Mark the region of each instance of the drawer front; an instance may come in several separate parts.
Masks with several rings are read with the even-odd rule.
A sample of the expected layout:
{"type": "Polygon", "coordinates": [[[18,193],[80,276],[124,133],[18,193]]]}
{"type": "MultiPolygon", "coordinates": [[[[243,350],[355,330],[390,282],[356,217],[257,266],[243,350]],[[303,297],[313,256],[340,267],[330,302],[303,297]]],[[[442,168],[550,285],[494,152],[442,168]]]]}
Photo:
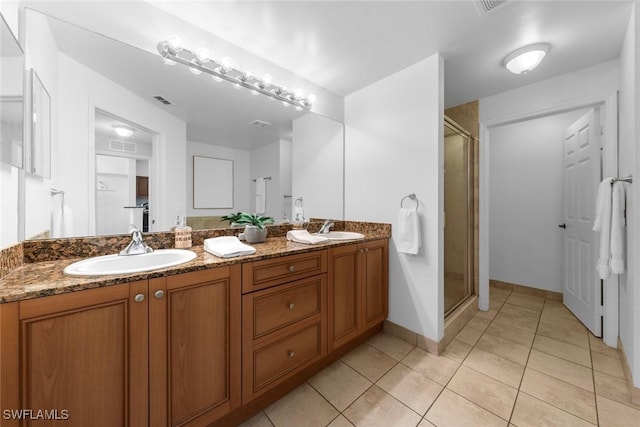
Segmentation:
{"type": "Polygon", "coordinates": [[[280,286],[277,291],[270,289],[261,291],[245,296],[245,300],[249,298],[249,306],[253,313],[253,339],[261,337],[282,327],[316,314],[320,314],[322,307],[322,293],[325,286],[326,274],[294,282],[289,285],[280,286]]]}
{"type": "Polygon", "coordinates": [[[259,261],[243,264],[243,293],[251,292],[271,286],[288,282],[323,273],[327,271],[327,256],[326,249],[312,252],[259,261]]]}
{"type": "Polygon", "coordinates": [[[254,361],[253,392],[257,392],[262,388],[270,384],[289,373],[322,355],[321,336],[321,323],[314,323],[307,327],[271,344],[254,351],[254,361]]]}

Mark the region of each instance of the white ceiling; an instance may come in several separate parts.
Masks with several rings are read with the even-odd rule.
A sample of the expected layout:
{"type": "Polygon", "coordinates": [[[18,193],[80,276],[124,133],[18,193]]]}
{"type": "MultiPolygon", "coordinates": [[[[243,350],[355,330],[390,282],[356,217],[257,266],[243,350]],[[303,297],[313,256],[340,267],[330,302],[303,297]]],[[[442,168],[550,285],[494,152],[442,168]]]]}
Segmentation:
{"type": "Polygon", "coordinates": [[[629,18],[632,2],[628,0],[510,1],[487,14],[480,14],[473,0],[420,1],[166,1],[150,0],[151,4],[296,73],[314,83],[341,95],[349,94],[438,52],[445,58],[445,105],[453,106],[554,76],[617,58],[629,18]],[[511,75],[502,65],[503,57],[520,46],[544,41],[552,45],[551,52],[540,67],[526,76],[511,75]]]}

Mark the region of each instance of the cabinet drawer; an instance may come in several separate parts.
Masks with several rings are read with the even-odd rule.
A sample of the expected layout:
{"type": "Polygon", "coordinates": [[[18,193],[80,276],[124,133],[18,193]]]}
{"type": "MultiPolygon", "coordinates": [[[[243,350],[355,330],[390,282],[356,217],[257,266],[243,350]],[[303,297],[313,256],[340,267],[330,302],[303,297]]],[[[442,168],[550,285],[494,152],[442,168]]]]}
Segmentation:
{"type": "Polygon", "coordinates": [[[322,307],[322,292],[325,287],[326,275],[323,274],[294,282],[288,285],[280,286],[277,291],[271,289],[256,292],[245,296],[245,307],[252,311],[253,327],[253,340],[278,329],[313,315],[320,314],[322,307]]]}
{"type": "Polygon", "coordinates": [[[326,250],[319,250],[319,251],[264,260],[243,264],[243,293],[251,292],[271,286],[288,282],[323,273],[327,271],[327,255],[326,250]]]}
{"type": "Polygon", "coordinates": [[[315,323],[280,340],[259,349],[254,352],[254,363],[253,392],[256,392],[290,372],[321,356],[322,355],[321,334],[321,323],[315,323]]]}

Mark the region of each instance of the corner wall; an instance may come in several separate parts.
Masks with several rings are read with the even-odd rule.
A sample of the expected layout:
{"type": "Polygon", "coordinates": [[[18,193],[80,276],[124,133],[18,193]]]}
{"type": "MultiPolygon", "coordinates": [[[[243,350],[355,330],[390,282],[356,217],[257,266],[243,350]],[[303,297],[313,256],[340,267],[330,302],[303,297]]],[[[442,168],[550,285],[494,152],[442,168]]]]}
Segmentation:
{"type": "Polygon", "coordinates": [[[443,230],[442,226],[443,192],[443,60],[439,53],[345,97],[345,217],[351,220],[392,223],[392,237],[389,248],[389,320],[435,341],[439,341],[443,336],[443,230]],[[397,220],[401,199],[411,193],[415,193],[420,202],[419,211],[423,245],[418,255],[399,254],[396,247],[397,220]]]}

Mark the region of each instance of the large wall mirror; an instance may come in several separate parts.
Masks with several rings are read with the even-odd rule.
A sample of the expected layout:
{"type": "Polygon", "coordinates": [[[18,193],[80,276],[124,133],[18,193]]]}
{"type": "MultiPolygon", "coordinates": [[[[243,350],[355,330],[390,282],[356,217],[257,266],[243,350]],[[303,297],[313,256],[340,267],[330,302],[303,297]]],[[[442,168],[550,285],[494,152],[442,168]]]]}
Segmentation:
{"type": "Polygon", "coordinates": [[[217,83],[207,75],[193,75],[186,66],[167,66],[158,55],[27,8],[25,33],[27,66],[35,69],[51,97],[51,178],[26,179],[25,238],[65,237],[104,234],[100,218],[106,199],[116,200],[113,191],[119,187],[118,203],[106,203],[126,213],[108,215],[112,218],[123,218],[108,226],[109,233],[126,233],[130,221],[143,222],[147,231],[165,231],[184,216],[195,229],[226,227],[220,216],[239,211],[256,212],[256,203],[264,204],[265,214],[274,217],[277,223],[291,217],[292,201],[303,196],[306,217],[343,219],[343,123],[309,112],[295,110],[265,96],[255,96],[246,90],[238,90],[227,82],[217,83]],[[222,176],[193,169],[194,158],[218,159],[234,166],[224,171],[226,179],[197,182],[201,177],[222,176]],[[225,204],[202,204],[194,198],[194,190],[224,184],[225,204]],[[256,182],[265,177],[264,200],[259,201],[256,182]],[[135,139],[145,134],[145,141],[135,139]]]}

